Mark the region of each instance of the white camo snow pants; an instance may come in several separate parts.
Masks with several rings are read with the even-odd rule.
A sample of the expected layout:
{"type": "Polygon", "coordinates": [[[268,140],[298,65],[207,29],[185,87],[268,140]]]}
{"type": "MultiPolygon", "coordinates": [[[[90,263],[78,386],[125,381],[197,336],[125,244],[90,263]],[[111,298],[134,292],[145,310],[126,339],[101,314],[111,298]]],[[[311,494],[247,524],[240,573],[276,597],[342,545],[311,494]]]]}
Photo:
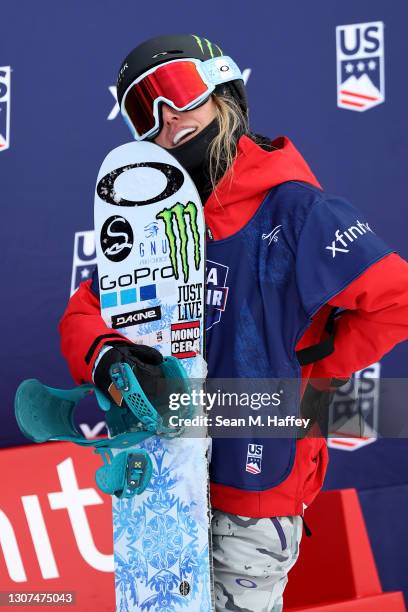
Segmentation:
{"type": "Polygon", "coordinates": [[[283,608],[283,592],[288,579],[287,574],[295,563],[298,557],[303,524],[300,516],[265,518],[257,519],[225,513],[213,509],[212,529],[214,572],[216,612],[226,611],[245,612],[281,612],[283,608]]]}

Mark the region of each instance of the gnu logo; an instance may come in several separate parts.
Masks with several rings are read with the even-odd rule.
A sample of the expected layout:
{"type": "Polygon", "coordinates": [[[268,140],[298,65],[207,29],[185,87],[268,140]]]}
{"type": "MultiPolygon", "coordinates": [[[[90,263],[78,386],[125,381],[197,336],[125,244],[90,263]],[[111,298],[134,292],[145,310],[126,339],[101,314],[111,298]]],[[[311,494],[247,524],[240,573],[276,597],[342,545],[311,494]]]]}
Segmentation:
{"type": "Polygon", "coordinates": [[[336,30],[337,76],[337,107],[360,112],[368,110],[384,102],[385,98],[384,75],[384,22],[371,22],[367,23],[338,26],[336,30]]]}
{"type": "Polygon", "coordinates": [[[158,233],[158,223],[156,222],[152,222],[150,223],[144,227],[145,237],[147,239],[156,237],[158,233]]]}

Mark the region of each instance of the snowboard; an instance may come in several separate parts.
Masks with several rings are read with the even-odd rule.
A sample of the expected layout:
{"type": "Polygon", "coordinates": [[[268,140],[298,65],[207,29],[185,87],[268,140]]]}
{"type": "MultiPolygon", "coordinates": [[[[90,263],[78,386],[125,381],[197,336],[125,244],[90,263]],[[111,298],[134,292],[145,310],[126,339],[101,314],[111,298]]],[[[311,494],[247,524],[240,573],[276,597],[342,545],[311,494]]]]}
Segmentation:
{"type": "MultiPolygon", "coordinates": [[[[101,314],[107,325],[132,341],[154,347],[164,355],[178,358],[190,380],[200,387],[205,376],[204,348],[205,228],[202,205],[193,182],[181,165],[166,151],[151,142],[131,142],[116,148],[107,155],[98,174],[95,196],[95,231],[101,314]]],[[[144,492],[129,499],[113,498],[113,518],[116,608],[120,612],[142,610],[167,612],[180,610],[203,612],[213,610],[208,463],[209,439],[204,431],[170,437],[153,435],[133,447],[147,451],[152,462],[151,480],[144,492]]],[[[195,415],[203,409],[197,406],[195,415]]]]}

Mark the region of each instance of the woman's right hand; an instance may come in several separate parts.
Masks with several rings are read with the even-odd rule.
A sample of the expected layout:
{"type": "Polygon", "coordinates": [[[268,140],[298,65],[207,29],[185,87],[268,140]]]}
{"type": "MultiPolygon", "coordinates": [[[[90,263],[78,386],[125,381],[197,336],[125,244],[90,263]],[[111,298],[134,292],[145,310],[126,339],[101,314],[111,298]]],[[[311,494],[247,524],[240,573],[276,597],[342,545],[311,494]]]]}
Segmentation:
{"type": "Polygon", "coordinates": [[[118,363],[127,363],[131,368],[147,397],[153,398],[156,396],[159,382],[163,379],[162,370],[160,366],[163,362],[163,358],[160,352],[153,348],[144,345],[134,344],[119,343],[109,348],[106,346],[102,348],[103,353],[94,370],[93,376],[95,385],[108,397],[114,400],[118,405],[122,405],[122,398],[120,393],[115,386],[110,375],[110,369],[113,364],[118,363]]]}

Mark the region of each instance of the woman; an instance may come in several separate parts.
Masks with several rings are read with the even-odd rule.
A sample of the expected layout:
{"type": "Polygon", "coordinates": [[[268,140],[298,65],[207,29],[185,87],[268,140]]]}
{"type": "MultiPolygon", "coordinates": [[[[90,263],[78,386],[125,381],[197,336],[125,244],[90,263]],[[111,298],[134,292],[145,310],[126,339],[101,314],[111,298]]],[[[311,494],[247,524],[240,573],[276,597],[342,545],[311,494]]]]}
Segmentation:
{"type": "MultiPolygon", "coordinates": [[[[123,115],[136,140],[150,140],[169,150],[190,173],[204,203],[207,229],[208,289],[217,288],[229,294],[223,311],[210,308],[207,314],[207,358],[210,378],[302,378],[304,386],[309,378],[325,379],[327,392],[333,387],[333,380],[346,379],[354,372],[378,360],[396,344],[408,337],[408,265],[377,237],[361,213],[344,200],[326,194],[297,150],[287,138],[270,139],[250,133],[244,84],[237,67],[217,46],[198,36],[182,35],[153,38],[133,50],[123,62],[118,79],[118,99],[123,115]],[[325,336],[325,326],[334,307],[343,312],[335,321],[335,350],[320,352],[314,348],[325,336]],[[208,76],[208,66],[224,72],[223,78],[208,76]]],[[[214,439],[211,464],[211,488],[216,598],[217,610],[282,610],[282,594],[290,571],[298,556],[304,508],[312,502],[322,485],[327,465],[326,442],[317,436],[300,439],[214,439]],[[245,469],[249,445],[257,443],[261,459],[259,474],[253,475],[245,469]]],[[[105,325],[99,313],[97,278],[83,283],[71,299],[61,322],[62,349],[76,381],[92,381],[107,393],[110,385],[109,366],[120,359],[135,364],[142,381],[145,369],[159,362],[160,356],[151,348],[130,346],[128,340],[105,325]]],[[[308,396],[318,393],[309,385],[308,396]]]]}

